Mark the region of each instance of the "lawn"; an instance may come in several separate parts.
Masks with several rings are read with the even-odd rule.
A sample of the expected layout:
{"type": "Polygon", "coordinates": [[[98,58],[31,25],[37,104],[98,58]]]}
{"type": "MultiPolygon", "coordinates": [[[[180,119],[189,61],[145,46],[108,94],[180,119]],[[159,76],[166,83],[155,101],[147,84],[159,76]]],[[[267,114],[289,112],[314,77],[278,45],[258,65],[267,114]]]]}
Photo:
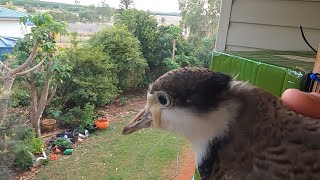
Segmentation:
{"type": "Polygon", "coordinates": [[[123,128],[137,112],[138,109],[133,109],[111,122],[110,127],[106,130],[97,132],[89,136],[87,140],[74,149],[74,155],[66,156],[60,155],[58,160],[54,161],[50,161],[48,165],[44,166],[35,177],[35,179],[117,179],[115,180],[123,179],[127,180],[134,179],[169,179],[175,176],[176,172],[176,159],[177,153],[180,154],[187,145],[186,140],[158,130],[150,129],[146,129],[128,136],[123,136],[121,133],[123,128]]]}

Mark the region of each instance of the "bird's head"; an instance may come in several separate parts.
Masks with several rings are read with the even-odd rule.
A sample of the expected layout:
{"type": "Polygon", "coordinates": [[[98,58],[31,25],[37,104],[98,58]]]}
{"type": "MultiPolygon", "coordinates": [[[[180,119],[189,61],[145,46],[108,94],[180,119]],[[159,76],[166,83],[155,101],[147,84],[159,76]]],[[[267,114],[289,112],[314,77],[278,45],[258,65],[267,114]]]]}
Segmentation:
{"type": "MultiPolygon", "coordinates": [[[[123,130],[123,134],[129,134],[144,128],[153,127],[163,129],[167,131],[176,133],[185,137],[191,140],[204,138],[204,136],[205,131],[213,131],[218,135],[227,128],[228,123],[226,118],[233,114],[228,110],[237,104],[227,100],[225,95],[228,90],[232,80],[230,76],[220,73],[216,73],[204,68],[181,68],[169,72],[158,78],[150,87],[147,96],[147,102],[145,108],[140,112],[133,119],[123,130]]],[[[206,136],[214,136],[212,133],[206,136]]]]}

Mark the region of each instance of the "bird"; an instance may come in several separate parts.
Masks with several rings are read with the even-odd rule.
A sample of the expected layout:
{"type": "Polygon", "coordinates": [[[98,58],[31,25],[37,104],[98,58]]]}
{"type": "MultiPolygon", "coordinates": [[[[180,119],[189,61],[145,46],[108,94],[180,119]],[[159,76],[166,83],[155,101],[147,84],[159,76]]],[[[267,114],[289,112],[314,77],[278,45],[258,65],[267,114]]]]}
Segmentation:
{"type": "Polygon", "coordinates": [[[149,86],[146,105],[123,129],[122,134],[127,135],[144,128],[156,128],[177,134],[189,140],[195,155],[196,168],[202,180],[214,180],[218,179],[233,180],[243,179],[248,180],[320,180],[320,119],[315,119],[301,115],[291,110],[287,104],[269,92],[244,81],[240,81],[226,74],[219,72],[215,72],[207,68],[185,67],[167,72],[158,78],[149,86]]]}

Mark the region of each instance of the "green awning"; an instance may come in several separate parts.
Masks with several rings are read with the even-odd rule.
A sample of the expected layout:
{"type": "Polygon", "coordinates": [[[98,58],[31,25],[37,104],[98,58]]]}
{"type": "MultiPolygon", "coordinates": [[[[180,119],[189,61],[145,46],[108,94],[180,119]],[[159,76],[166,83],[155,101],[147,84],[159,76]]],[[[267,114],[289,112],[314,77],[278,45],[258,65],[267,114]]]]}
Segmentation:
{"type": "Polygon", "coordinates": [[[313,67],[315,56],[315,54],[311,52],[300,52],[278,51],[252,51],[248,52],[230,52],[224,53],[218,52],[214,52],[211,65],[211,69],[215,71],[223,72],[232,76],[238,76],[239,80],[247,81],[272,93],[277,96],[281,96],[284,90],[291,88],[302,89],[305,79],[305,75],[311,71],[313,67]]]}

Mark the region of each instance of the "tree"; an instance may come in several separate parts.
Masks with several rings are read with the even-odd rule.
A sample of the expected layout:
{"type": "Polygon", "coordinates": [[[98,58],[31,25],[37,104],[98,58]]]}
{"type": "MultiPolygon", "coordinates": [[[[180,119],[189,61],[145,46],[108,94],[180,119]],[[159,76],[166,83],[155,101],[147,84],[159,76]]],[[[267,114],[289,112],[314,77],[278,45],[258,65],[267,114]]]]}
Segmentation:
{"type": "Polygon", "coordinates": [[[106,0],[102,0],[99,7],[96,8],[96,12],[101,18],[101,22],[104,22],[106,18],[107,21],[111,19],[111,18],[114,13],[114,12],[113,8],[109,7],[108,3],[107,5],[105,1],[106,0]]]}
{"type": "Polygon", "coordinates": [[[56,21],[61,21],[72,22],[70,23],[75,22],[77,22],[79,20],[78,16],[74,13],[68,11],[62,10],[61,11],[57,10],[53,10],[48,12],[56,21]]]}
{"type": "Polygon", "coordinates": [[[3,78],[3,86],[4,92],[0,99],[0,123],[2,123],[4,117],[5,117],[8,106],[8,101],[10,97],[13,82],[17,76],[24,76],[31,92],[30,109],[32,123],[39,137],[40,133],[40,120],[45,107],[52,98],[57,87],[56,83],[52,86],[58,76],[62,76],[65,75],[64,70],[68,69],[67,67],[62,65],[57,55],[57,49],[55,45],[55,34],[59,33],[64,34],[66,31],[66,26],[64,23],[56,22],[53,19],[48,13],[43,13],[32,16],[25,17],[21,19],[22,23],[26,23],[28,18],[36,25],[32,29],[32,33],[25,36],[25,38],[19,41],[15,47],[14,53],[11,59],[7,60],[3,63],[0,63],[0,71],[3,78]]]}
{"type": "Polygon", "coordinates": [[[166,19],[163,17],[161,17],[161,24],[163,25],[165,23],[166,19]]]}
{"type": "Polygon", "coordinates": [[[95,34],[90,41],[94,48],[101,48],[110,58],[111,63],[116,67],[116,72],[118,79],[118,88],[122,90],[126,90],[133,89],[140,85],[143,80],[144,75],[147,68],[147,64],[141,53],[139,40],[136,38],[129,32],[127,27],[122,25],[119,25],[109,28],[95,34]]]}
{"type": "Polygon", "coordinates": [[[16,8],[13,3],[14,2],[10,1],[5,3],[5,7],[12,10],[16,10],[16,8]]]}
{"type": "Polygon", "coordinates": [[[189,39],[193,44],[197,44],[203,37],[214,35],[216,31],[218,25],[218,21],[220,12],[220,8],[221,0],[179,0],[179,8],[181,12],[182,18],[182,25],[184,29],[189,32],[189,39]]]}
{"type": "Polygon", "coordinates": [[[127,10],[134,5],[134,1],[132,0],[120,0],[120,8],[126,10],[127,10]]]}
{"type": "Polygon", "coordinates": [[[153,17],[150,13],[134,9],[129,9],[131,10],[126,10],[116,17],[116,25],[123,25],[127,26],[129,31],[140,41],[141,45],[141,50],[145,59],[147,60],[150,71],[151,72],[152,72],[156,69],[158,64],[160,63],[159,59],[155,59],[155,50],[157,43],[159,34],[158,29],[158,25],[156,20],[154,16],[153,17]]]}

